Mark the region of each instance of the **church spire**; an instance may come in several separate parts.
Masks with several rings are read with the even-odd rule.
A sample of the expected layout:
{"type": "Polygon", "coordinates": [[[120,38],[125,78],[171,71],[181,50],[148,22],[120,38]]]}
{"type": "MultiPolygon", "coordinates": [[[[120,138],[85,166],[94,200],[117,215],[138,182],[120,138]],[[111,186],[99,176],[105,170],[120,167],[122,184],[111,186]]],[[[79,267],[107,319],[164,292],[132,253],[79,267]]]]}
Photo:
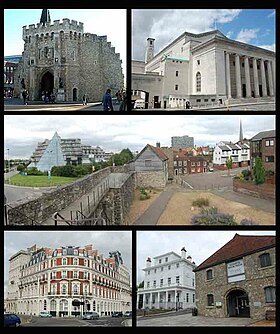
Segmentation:
{"type": "Polygon", "coordinates": [[[240,127],[239,136],[239,140],[240,142],[243,141],[243,131],[242,126],[242,122],[240,119],[240,127]]]}
{"type": "Polygon", "coordinates": [[[43,9],[42,12],[41,16],[40,23],[43,23],[45,25],[46,22],[50,22],[51,21],[50,18],[49,10],[47,9],[43,9]]]}

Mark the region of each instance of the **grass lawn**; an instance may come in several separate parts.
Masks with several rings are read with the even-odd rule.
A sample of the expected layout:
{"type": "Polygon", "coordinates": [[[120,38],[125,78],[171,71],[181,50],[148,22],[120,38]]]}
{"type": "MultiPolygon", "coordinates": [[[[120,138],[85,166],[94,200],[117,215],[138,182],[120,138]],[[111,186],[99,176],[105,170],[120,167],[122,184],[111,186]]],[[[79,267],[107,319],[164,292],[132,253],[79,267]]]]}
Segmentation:
{"type": "MultiPolygon", "coordinates": [[[[66,177],[52,176],[50,181],[47,176],[38,176],[30,175],[24,176],[20,174],[18,174],[10,178],[10,184],[19,186],[36,187],[47,187],[61,185],[65,184],[70,183],[78,179],[79,178],[66,177]]],[[[7,182],[8,184],[8,179],[7,182]]]]}

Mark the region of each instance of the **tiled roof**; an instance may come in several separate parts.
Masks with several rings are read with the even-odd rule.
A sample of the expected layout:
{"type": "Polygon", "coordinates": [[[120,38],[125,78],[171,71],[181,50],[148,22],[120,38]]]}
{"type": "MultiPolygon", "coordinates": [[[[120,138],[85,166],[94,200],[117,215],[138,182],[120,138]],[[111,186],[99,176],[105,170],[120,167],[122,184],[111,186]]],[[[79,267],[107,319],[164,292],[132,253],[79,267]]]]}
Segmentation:
{"type": "Polygon", "coordinates": [[[162,160],[164,161],[169,159],[168,158],[165,154],[160,148],[161,147],[155,147],[149,144],[147,146],[162,160]]]}
{"type": "Polygon", "coordinates": [[[224,151],[230,151],[232,150],[228,147],[224,145],[219,145],[220,148],[224,151]]]}
{"type": "Polygon", "coordinates": [[[275,130],[267,130],[269,131],[264,131],[260,132],[253,137],[252,136],[251,141],[257,141],[263,139],[263,138],[276,137],[276,135],[275,130]]]}
{"type": "Polygon", "coordinates": [[[228,144],[229,147],[234,150],[240,150],[240,149],[237,145],[233,144],[228,144]]]}
{"type": "Polygon", "coordinates": [[[270,248],[276,245],[276,240],[275,236],[248,236],[235,234],[234,238],[217,251],[207,259],[198,266],[194,271],[199,271],[218,264],[226,262],[230,260],[236,259],[246,255],[254,253],[263,249],[270,248]]]}

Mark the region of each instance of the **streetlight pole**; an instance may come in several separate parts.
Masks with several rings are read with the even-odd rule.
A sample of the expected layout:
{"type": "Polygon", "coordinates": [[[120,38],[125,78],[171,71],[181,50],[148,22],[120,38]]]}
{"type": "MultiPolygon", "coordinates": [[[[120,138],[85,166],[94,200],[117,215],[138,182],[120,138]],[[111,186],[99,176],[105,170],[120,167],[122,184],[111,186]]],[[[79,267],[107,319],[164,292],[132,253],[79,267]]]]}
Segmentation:
{"type": "Polygon", "coordinates": [[[10,165],[9,152],[9,148],[7,148],[7,154],[8,168],[8,182],[10,185],[10,165]]]}

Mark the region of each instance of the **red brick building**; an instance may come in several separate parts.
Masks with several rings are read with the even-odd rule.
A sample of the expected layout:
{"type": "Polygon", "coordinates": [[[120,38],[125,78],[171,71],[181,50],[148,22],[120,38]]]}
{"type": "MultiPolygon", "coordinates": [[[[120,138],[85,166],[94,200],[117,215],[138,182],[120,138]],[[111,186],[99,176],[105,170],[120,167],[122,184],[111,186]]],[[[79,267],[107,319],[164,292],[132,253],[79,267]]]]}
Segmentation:
{"type": "Polygon", "coordinates": [[[189,150],[185,149],[182,149],[174,153],[173,157],[174,165],[174,175],[195,174],[200,173],[204,173],[208,171],[209,165],[208,160],[202,156],[193,156],[189,154],[189,150]]]}
{"type": "Polygon", "coordinates": [[[276,154],[275,156],[276,148],[276,135],[275,130],[267,130],[269,131],[264,131],[260,132],[254,136],[251,140],[251,145],[250,149],[251,153],[251,158],[250,156],[251,164],[250,164],[253,168],[256,157],[260,157],[262,159],[263,165],[266,170],[270,170],[274,172],[275,172],[275,168],[276,154]]]}

